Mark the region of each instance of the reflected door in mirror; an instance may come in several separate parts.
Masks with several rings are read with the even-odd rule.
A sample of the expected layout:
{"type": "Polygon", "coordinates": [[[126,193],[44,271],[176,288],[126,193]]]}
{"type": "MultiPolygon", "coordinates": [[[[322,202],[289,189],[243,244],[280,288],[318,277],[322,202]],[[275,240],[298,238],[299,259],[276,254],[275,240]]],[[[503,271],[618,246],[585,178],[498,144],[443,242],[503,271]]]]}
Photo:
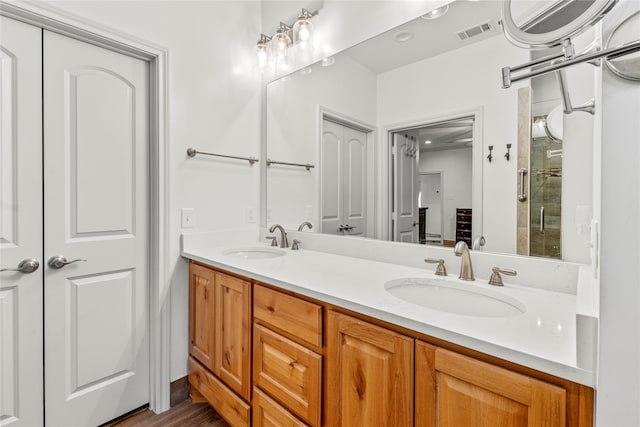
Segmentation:
{"type": "Polygon", "coordinates": [[[367,223],[366,198],[367,167],[366,162],[367,156],[366,149],[367,133],[345,125],[324,119],[322,123],[321,162],[321,232],[329,234],[350,235],[364,236],[367,223]]]}
{"type": "Polygon", "coordinates": [[[418,241],[418,199],[419,187],[418,172],[419,150],[416,149],[415,142],[406,135],[400,134],[394,134],[393,148],[394,178],[395,185],[394,192],[394,240],[402,242],[414,243],[418,241]]]}

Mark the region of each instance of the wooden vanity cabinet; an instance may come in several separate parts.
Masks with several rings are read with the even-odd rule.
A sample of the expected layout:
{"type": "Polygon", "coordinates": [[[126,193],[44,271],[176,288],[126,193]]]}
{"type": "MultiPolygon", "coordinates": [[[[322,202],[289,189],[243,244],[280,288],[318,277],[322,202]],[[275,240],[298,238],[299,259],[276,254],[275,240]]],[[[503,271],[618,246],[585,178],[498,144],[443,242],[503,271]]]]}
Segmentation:
{"type": "Polygon", "coordinates": [[[191,262],[190,267],[190,342],[189,377],[193,398],[208,401],[232,426],[277,427],[325,426],[454,427],[464,426],[521,427],[593,427],[594,392],[591,388],[501,360],[365,316],[302,297],[191,262]]]}
{"type": "MultiPolygon", "coordinates": [[[[274,412],[278,412],[281,422],[267,425],[298,425],[296,419],[290,413],[294,414],[307,425],[315,427],[321,425],[322,357],[322,306],[255,284],[254,290],[253,367],[254,399],[258,395],[262,414],[269,414],[274,419],[274,412]],[[280,405],[272,405],[268,400],[259,397],[265,395],[280,405]]],[[[264,425],[266,415],[258,415],[254,414],[254,427],[264,425]]]]}
{"type": "Polygon", "coordinates": [[[325,397],[327,426],[341,426],[345,427],[358,426],[412,426],[414,413],[414,339],[344,314],[329,311],[327,322],[327,369],[325,397]]]}
{"type": "Polygon", "coordinates": [[[189,384],[205,397],[214,408],[234,426],[250,424],[250,416],[237,417],[238,408],[243,408],[250,401],[251,379],[251,315],[252,285],[250,281],[192,262],[190,266],[189,300],[190,310],[189,333],[190,341],[189,350],[191,358],[189,365],[189,384]],[[229,420],[225,413],[232,414],[234,421],[229,420]]]}

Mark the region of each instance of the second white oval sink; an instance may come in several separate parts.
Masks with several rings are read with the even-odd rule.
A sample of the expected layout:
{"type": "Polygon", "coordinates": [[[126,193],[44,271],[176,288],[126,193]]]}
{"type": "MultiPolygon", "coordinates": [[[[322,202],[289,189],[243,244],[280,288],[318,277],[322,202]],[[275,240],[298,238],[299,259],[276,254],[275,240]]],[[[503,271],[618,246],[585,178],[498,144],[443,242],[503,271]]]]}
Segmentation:
{"type": "Polygon", "coordinates": [[[244,247],[242,248],[236,248],[227,250],[223,252],[224,255],[236,257],[244,259],[266,259],[280,257],[285,255],[286,251],[280,249],[268,247],[244,247]]]}
{"type": "Polygon", "coordinates": [[[460,284],[445,280],[425,278],[404,278],[386,282],[385,289],[391,294],[407,302],[440,311],[463,315],[481,317],[510,317],[520,315],[526,311],[526,307],[518,300],[509,296],[483,288],[479,288],[469,284],[460,284]]]}

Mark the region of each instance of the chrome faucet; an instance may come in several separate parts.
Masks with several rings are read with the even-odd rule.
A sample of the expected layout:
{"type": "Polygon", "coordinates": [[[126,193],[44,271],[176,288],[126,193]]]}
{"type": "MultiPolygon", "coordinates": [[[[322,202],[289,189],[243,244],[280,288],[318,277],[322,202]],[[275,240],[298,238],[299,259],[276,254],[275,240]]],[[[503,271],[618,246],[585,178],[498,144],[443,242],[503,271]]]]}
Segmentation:
{"type": "Polygon", "coordinates": [[[298,231],[303,231],[303,229],[306,225],[309,229],[312,229],[312,224],[308,221],[303,221],[305,222],[301,223],[297,230],[298,231]]]}
{"type": "Polygon", "coordinates": [[[473,271],[472,263],[469,249],[467,245],[464,241],[460,241],[455,244],[454,251],[455,255],[462,257],[461,261],[461,265],[459,278],[463,280],[470,281],[474,281],[475,277],[473,271]]]}
{"type": "Polygon", "coordinates": [[[280,231],[281,235],[281,239],[279,247],[282,248],[288,248],[289,246],[287,235],[282,226],[278,224],[273,224],[268,232],[273,233],[276,229],[280,231]]]}

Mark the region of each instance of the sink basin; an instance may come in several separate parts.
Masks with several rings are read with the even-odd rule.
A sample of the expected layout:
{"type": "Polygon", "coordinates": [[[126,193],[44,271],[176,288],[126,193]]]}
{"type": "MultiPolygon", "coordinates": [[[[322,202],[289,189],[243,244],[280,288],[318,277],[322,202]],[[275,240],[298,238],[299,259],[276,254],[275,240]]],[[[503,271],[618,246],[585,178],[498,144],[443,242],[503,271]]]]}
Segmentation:
{"type": "Polygon", "coordinates": [[[519,315],[525,312],[526,308],[520,301],[507,295],[469,284],[460,284],[447,280],[424,278],[405,278],[390,281],[385,284],[386,291],[398,298],[413,304],[441,311],[462,315],[481,317],[510,317],[519,315]]]}
{"type": "Polygon", "coordinates": [[[280,249],[268,247],[244,247],[242,248],[236,248],[227,250],[222,253],[225,255],[245,259],[267,259],[279,257],[286,255],[286,251],[280,249]]]}

